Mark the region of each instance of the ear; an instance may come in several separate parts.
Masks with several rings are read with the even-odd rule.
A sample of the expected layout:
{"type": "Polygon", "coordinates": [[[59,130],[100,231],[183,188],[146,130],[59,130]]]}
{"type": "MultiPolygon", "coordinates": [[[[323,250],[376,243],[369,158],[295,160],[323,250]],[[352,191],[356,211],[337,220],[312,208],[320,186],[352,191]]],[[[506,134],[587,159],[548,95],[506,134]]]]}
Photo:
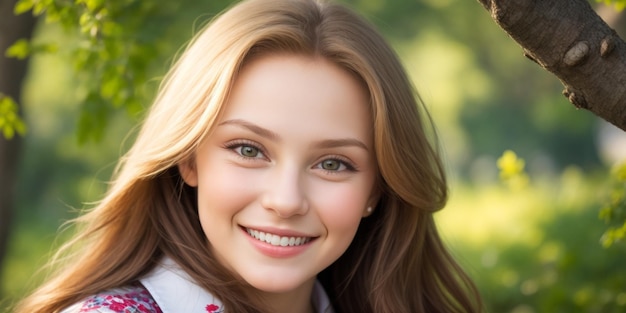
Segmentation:
{"type": "Polygon", "coordinates": [[[178,164],[178,169],[182,178],[186,184],[192,187],[197,187],[198,183],[198,179],[197,170],[194,157],[191,157],[178,164]]]}
{"type": "Polygon", "coordinates": [[[373,213],[377,206],[380,198],[380,192],[379,190],[375,190],[372,194],[370,198],[367,203],[367,207],[364,209],[363,216],[364,218],[369,216],[373,213]]]}

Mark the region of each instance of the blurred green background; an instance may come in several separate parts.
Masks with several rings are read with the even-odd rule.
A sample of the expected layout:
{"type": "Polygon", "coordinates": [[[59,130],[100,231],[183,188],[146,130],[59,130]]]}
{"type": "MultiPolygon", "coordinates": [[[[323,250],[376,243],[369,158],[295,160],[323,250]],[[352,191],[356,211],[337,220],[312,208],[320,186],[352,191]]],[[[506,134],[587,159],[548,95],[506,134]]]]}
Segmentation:
{"type": "MultiPolygon", "coordinates": [[[[604,247],[600,239],[608,227],[598,214],[614,196],[615,179],[611,175],[611,168],[626,157],[626,135],[585,111],[577,111],[561,94],[562,87],[557,79],[523,56],[522,51],[492,20],[477,1],[447,0],[351,0],[346,2],[365,15],[379,27],[397,50],[436,122],[451,181],[451,197],[448,205],[437,217],[444,238],[463,265],[478,284],[489,312],[531,313],[536,312],[626,312],[626,253],[623,242],[604,247]],[[507,180],[501,180],[498,160],[509,149],[514,162],[523,160],[525,167],[507,180]]],[[[34,287],[44,274],[39,270],[63,238],[58,236],[61,225],[103,194],[115,162],[133,140],[126,136],[140,119],[139,108],[148,106],[153,93],[180,46],[190,39],[194,30],[228,5],[229,1],[184,1],[166,2],[138,27],[139,31],[127,34],[145,42],[154,42],[151,59],[146,64],[148,81],[140,86],[143,99],[131,112],[116,110],[98,113],[107,115],[110,121],[98,140],[84,140],[80,145],[76,134],[81,118],[79,102],[87,92],[82,76],[75,74],[76,57],[63,49],[82,44],[75,33],[65,31],[58,24],[39,22],[34,41],[58,43],[59,51],[53,54],[38,54],[33,57],[23,96],[28,132],[25,137],[23,157],[20,164],[17,199],[17,213],[8,255],[0,281],[0,308],[6,307],[34,287]]]]}

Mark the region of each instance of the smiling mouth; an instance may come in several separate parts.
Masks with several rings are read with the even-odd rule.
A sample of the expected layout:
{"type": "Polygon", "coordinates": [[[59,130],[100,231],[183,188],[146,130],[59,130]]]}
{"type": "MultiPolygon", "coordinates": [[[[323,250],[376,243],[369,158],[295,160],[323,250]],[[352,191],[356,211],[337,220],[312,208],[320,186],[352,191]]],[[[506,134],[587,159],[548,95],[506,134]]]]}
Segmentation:
{"type": "Polygon", "coordinates": [[[281,236],[269,233],[262,232],[254,229],[245,228],[245,231],[253,238],[259,241],[267,243],[274,246],[286,247],[289,246],[300,246],[305,244],[309,242],[315,238],[309,237],[293,237],[281,236]]]}

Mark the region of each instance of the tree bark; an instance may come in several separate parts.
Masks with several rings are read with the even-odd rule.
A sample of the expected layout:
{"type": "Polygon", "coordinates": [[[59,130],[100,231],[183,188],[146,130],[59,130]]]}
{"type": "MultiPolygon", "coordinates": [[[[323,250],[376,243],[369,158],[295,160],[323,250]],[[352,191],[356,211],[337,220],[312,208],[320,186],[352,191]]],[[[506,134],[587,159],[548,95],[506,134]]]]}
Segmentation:
{"type": "MultiPolygon", "coordinates": [[[[24,78],[27,71],[28,60],[19,60],[5,57],[5,50],[17,40],[22,38],[31,39],[36,20],[31,14],[13,15],[13,8],[17,0],[0,0],[0,92],[11,97],[18,103],[20,112],[22,112],[20,95],[24,78]]],[[[15,192],[16,190],[17,171],[22,141],[18,134],[8,141],[0,134],[0,281],[2,281],[2,271],[7,249],[8,241],[13,218],[15,192]]]]}
{"type": "Polygon", "coordinates": [[[559,78],[565,87],[563,94],[578,108],[586,109],[622,129],[626,131],[626,43],[598,16],[589,3],[585,0],[478,0],[490,13],[493,20],[504,30],[522,47],[525,55],[559,78]]]}

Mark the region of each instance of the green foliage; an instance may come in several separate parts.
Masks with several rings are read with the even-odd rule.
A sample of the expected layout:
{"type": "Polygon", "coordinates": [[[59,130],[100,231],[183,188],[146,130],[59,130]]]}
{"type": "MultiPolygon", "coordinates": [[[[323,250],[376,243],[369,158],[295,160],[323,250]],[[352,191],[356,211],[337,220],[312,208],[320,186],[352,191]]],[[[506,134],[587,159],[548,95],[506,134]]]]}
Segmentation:
{"type": "Polygon", "coordinates": [[[15,58],[20,60],[24,60],[32,54],[41,52],[46,53],[53,53],[58,50],[58,46],[54,43],[38,44],[34,44],[29,41],[25,39],[19,39],[8,48],[5,52],[5,56],[11,58],[15,58]]]}
{"type": "Polygon", "coordinates": [[[20,60],[26,59],[31,53],[31,50],[30,45],[28,40],[24,39],[19,39],[6,50],[5,55],[7,57],[11,57],[16,58],[20,60]]]}
{"type": "Polygon", "coordinates": [[[626,0],[595,0],[598,2],[603,3],[607,5],[613,5],[617,11],[622,11],[625,7],[626,9],[626,0]]]}
{"type": "MultiPolygon", "coordinates": [[[[597,243],[597,238],[602,229],[601,222],[592,222],[596,211],[594,206],[566,208],[558,203],[552,203],[543,207],[524,208],[530,210],[558,210],[558,214],[542,222],[536,220],[530,223],[537,223],[541,239],[530,243],[516,242],[505,244],[494,244],[478,253],[483,267],[478,280],[491,312],[600,312],[617,313],[626,311],[626,269],[622,267],[623,253],[615,249],[609,250],[604,249],[597,243]]],[[[530,221],[518,221],[518,223],[527,223],[530,221]]]]}
{"type": "MultiPolygon", "coordinates": [[[[83,90],[81,115],[78,124],[77,137],[81,143],[91,140],[100,140],[108,123],[111,112],[116,109],[125,109],[132,117],[143,111],[142,105],[150,96],[142,87],[146,82],[150,63],[160,56],[158,49],[160,36],[166,31],[167,17],[175,11],[170,2],[159,2],[155,0],[125,0],[115,1],[93,0],[20,0],[15,4],[14,13],[20,14],[30,11],[34,14],[45,16],[45,23],[58,23],[78,38],[78,44],[63,48],[71,58],[76,75],[80,80],[79,90],[83,90]],[[152,21],[158,17],[161,19],[158,24],[152,21]]],[[[52,43],[34,45],[24,40],[19,40],[7,51],[8,55],[19,58],[24,58],[35,52],[54,52],[58,48],[52,43]]]]}
{"type": "Polygon", "coordinates": [[[611,174],[612,186],[610,193],[610,198],[608,202],[600,211],[599,216],[608,226],[601,239],[602,243],[605,247],[609,247],[615,243],[623,240],[626,236],[626,163],[622,163],[614,167],[611,174]]]}
{"type": "MultiPolygon", "coordinates": [[[[605,222],[608,226],[601,238],[601,242],[604,247],[609,247],[614,243],[619,242],[626,237],[626,162],[614,167],[611,173],[612,187],[610,194],[610,201],[599,211],[599,218],[605,222]]],[[[529,185],[529,178],[524,169],[525,165],[525,161],[517,156],[512,150],[506,150],[503,154],[497,161],[497,166],[499,170],[499,175],[502,181],[509,187],[514,190],[520,190],[529,185]]]]}
{"type": "Polygon", "coordinates": [[[553,313],[586,312],[618,313],[626,311],[626,269],[623,265],[624,251],[619,249],[605,249],[597,242],[606,227],[597,217],[597,209],[600,205],[606,178],[604,173],[598,176],[585,174],[578,167],[568,167],[559,176],[544,180],[534,179],[524,189],[518,190],[486,185],[454,185],[450,203],[437,218],[441,231],[468,271],[475,279],[487,308],[486,312],[519,313],[549,312],[553,313]]]}
{"type": "Polygon", "coordinates": [[[6,139],[12,139],[16,132],[23,136],[26,132],[26,126],[24,122],[20,117],[18,113],[18,106],[12,98],[4,95],[0,92],[0,130],[5,138],[6,139]]]}

